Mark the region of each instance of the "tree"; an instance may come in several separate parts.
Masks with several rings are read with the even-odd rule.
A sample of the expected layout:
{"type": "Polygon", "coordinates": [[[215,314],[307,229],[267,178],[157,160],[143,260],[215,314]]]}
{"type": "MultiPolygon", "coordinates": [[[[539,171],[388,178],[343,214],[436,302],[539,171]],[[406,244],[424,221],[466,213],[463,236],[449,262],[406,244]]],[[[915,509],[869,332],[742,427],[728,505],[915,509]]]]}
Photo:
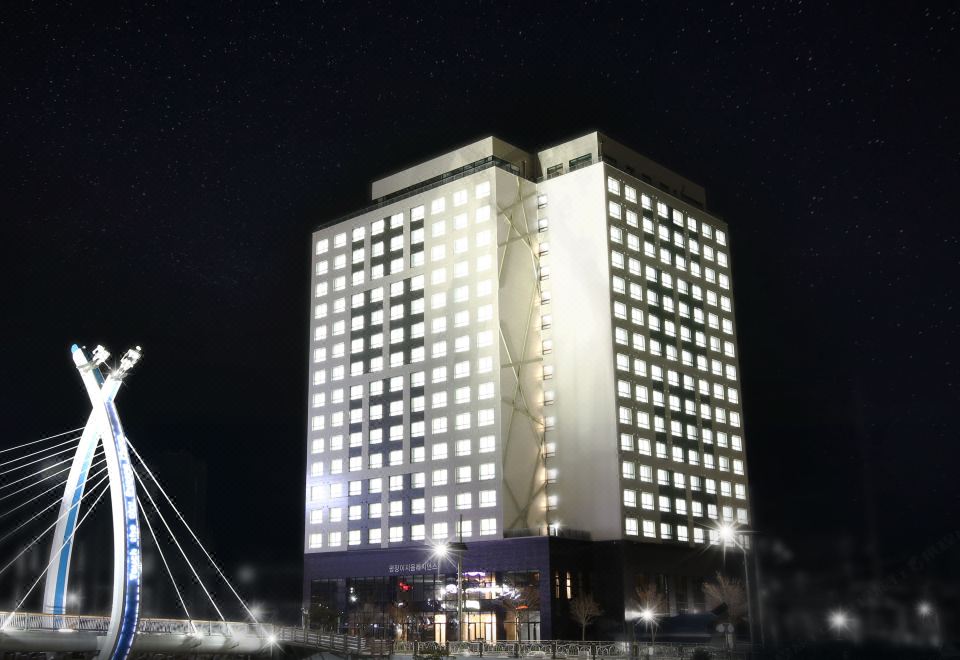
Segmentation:
{"type": "Polygon", "coordinates": [[[586,627],[603,614],[603,610],[599,606],[590,594],[584,594],[573,598],[570,602],[570,615],[581,627],[581,639],[585,641],[585,633],[586,627]]]}
{"type": "Polygon", "coordinates": [[[735,622],[743,617],[747,610],[746,592],[739,580],[726,578],[718,572],[714,581],[704,584],[704,591],[708,609],[715,611],[725,606],[727,619],[731,622],[735,622]]]}
{"type": "Polygon", "coordinates": [[[652,612],[658,614],[664,614],[665,602],[664,596],[658,590],[656,584],[649,583],[645,584],[640,584],[635,587],[635,593],[640,610],[648,609],[652,612]]]}
{"type": "Polygon", "coordinates": [[[530,612],[539,610],[540,598],[538,586],[526,585],[510,588],[505,585],[505,591],[499,600],[515,626],[515,635],[518,642],[521,637],[520,632],[521,624],[529,621],[530,612]]]}

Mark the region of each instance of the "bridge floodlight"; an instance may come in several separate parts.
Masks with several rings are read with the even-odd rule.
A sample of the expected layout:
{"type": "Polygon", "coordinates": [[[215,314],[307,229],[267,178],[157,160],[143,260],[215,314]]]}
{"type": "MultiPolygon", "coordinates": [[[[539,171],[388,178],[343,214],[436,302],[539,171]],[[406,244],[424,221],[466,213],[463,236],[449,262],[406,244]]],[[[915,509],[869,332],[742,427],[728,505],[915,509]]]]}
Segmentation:
{"type": "Polygon", "coordinates": [[[111,372],[111,376],[116,380],[120,380],[138,363],[142,356],[142,350],[140,346],[128,350],[121,358],[119,366],[111,372]]]}

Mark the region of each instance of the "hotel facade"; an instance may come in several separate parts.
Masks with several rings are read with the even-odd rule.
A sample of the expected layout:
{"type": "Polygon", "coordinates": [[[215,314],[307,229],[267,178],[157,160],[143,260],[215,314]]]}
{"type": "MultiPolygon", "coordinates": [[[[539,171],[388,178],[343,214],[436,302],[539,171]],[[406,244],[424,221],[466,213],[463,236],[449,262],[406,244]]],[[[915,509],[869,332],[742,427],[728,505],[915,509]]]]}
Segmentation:
{"type": "Polygon", "coordinates": [[[596,639],[622,634],[637,609],[637,590],[656,588],[664,599],[664,615],[704,610],[703,581],[722,565],[718,529],[750,526],[750,515],[727,224],[707,212],[703,189],[597,132],[531,154],[491,136],[372,183],[373,205],[313,233],[303,600],[350,632],[418,640],[570,638],[577,627],[568,614],[571,599],[588,593],[606,613],[589,631],[596,639]],[[461,592],[452,561],[437,556],[436,545],[463,541],[461,592]]]}

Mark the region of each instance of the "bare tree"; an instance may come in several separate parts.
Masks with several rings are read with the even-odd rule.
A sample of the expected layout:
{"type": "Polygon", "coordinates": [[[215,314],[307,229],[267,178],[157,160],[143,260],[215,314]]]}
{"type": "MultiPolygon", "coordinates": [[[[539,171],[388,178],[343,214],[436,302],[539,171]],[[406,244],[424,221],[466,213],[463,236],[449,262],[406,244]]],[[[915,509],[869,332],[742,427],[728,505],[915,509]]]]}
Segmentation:
{"type": "Polygon", "coordinates": [[[634,590],[640,609],[648,609],[653,612],[660,615],[664,614],[665,602],[664,596],[658,590],[656,584],[647,584],[643,585],[637,585],[634,590]]]}
{"type": "Polygon", "coordinates": [[[522,623],[529,622],[530,612],[539,610],[540,601],[539,588],[529,585],[524,585],[509,590],[499,599],[506,612],[510,614],[511,619],[515,626],[516,638],[519,642],[521,637],[520,632],[522,623]]]}
{"type": "Polygon", "coordinates": [[[746,592],[739,580],[727,578],[718,572],[714,581],[704,584],[704,591],[708,609],[714,610],[723,605],[726,606],[728,620],[733,623],[743,617],[747,610],[746,592]]]}
{"type": "Polygon", "coordinates": [[[584,594],[573,598],[570,602],[570,615],[581,627],[581,639],[585,641],[585,633],[586,627],[603,614],[603,610],[599,606],[590,594],[584,594]]]}

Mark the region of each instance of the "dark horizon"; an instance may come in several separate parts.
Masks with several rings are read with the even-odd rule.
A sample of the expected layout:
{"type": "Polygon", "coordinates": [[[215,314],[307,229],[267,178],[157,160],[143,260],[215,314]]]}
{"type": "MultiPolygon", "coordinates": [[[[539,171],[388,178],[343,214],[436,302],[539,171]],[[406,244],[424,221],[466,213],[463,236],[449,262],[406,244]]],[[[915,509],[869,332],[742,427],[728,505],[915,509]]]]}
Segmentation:
{"type": "Polygon", "coordinates": [[[87,404],[69,356],[70,343],[104,344],[117,354],[138,343],[145,356],[117,401],[129,435],[146,457],[184,451],[206,463],[210,543],[225,565],[301,566],[307,385],[310,231],[369,202],[370,181],[490,133],[530,150],[597,129],[706,188],[708,208],[730,224],[754,528],[812,561],[821,543],[843,538],[879,559],[884,575],[960,528],[954,413],[960,404],[956,352],[960,319],[956,303],[960,238],[950,197],[960,182],[960,98],[952,77],[960,61],[957,7],[753,5],[613,8],[584,3],[565,15],[479,3],[463,14],[441,5],[412,17],[392,3],[251,10],[72,7],[56,4],[7,9],[3,18],[3,224],[8,250],[3,329],[7,374],[1,389],[10,445],[84,424],[87,404]]]}

